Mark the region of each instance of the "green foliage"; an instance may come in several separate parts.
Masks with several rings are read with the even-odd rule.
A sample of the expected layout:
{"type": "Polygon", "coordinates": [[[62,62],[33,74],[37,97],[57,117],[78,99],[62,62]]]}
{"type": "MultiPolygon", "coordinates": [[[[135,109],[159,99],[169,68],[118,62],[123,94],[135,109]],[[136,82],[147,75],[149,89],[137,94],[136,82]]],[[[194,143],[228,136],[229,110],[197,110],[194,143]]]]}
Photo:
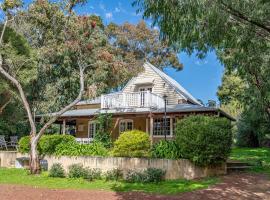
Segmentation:
{"type": "Polygon", "coordinates": [[[39,154],[40,153],[42,155],[53,155],[56,151],[57,146],[63,143],[64,144],[68,143],[75,142],[75,138],[73,136],[69,135],[60,135],[54,134],[52,135],[46,135],[42,136],[39,142],[40,150],[39,154]]]}
{"type": "Polygon", "coordinates": [[[236,140],[236,145],[240,147],[259,147],[262,140],[264,138],[260,133],[261,120],[258,113],[250,112],[247,111],[243,112],[239,119],[237,124],[238,128],[237,137],[236,135],[237,142],[236,140]]]}
{"type": "MultiPolygon", "coordinates": [[[[56,152],[59,146],[72,143],[76,143],[74,137],[69,135],[59,135],[56,134],[52,135],[43,135],[40,140],[38,144],[38,149],[39,155],[54,155],[56,152]]],[[[24,136],[26,137],[22,137],[19,141],[19,151],[22,153],[29,153],[30,149],[30,136],[24,136]]]]}
{"type": "Polygon", "coordinates": [[[29,153],[30,149],[30,136],[25,136],[21,138],[20,139],[18,143],[19,147],[19,152],[22,153],[29,153]]]}
{"type": "Polygon", "coordinates": [[[226,104],[234,115],[239,115],[243,111],[252,112],[254,117],[250,122],[259,121],[259,125],[256,130],[257,134],[264,136],[268,133],[270,121],[270,78],[269,58],[270,52],[270,30],[268,25],[269,19],[269,11],[270,1],[250,1],[252,0],[241,1],[229,0],[225,1],[219,0],[210,2],[204,0],[196,1],[184,0],[178,1],[156,0],[158,1],[146,0],[136,0],[134,5],[139,5],[139,10],[143,11],[144,17],[150,17],[153,21],[154,25],[159,25],[162,38],[166,39],[177,48],[190,54],[195,53],[199,58],[203,58],[209,51],[215,50],[216,54],[220,61],[225,67],[225,75],[218,94],[222,103],[226,104]]]}
{"type": "Polygon", "coordinates": [[[154,158],[160,158],[173,159],[177,159],[181,158],[180,148],[175,141],[168,141],[162,140],[152,146],[151,153],[151,157],[154,158]]]}
{"type": "Polygon", "coordinates": [[[135,183],[135,182],[142,183],[148,183],[153,182],[157,183],[162,181],[163,180],[165,175],[165,171],[161,169],[151,168],[149,168],[141,172],[135,171],[129,171],[126,176],[126,179],[124,179],[128,182],[135,183]]]}
{"type": "Polygon", "coordinates": [[[114,170],[110,170],[106,172],[105,172],[104,176],[106,181],[118,181],[122,179],[123,177],[123,172],[119,169],[112,169],[114,170]]]}
{"type": "Polygon", "coordinates": [[[114,145],[112,152],[113,156],[124,157],[148,157],[150,153],[149,151],[150,149],[150,139],[148,134],[144,132],[137,130],[131,130],[133,131],[129,131],[123,132],[115,142],[114,145]]]}
{"type": "Polygon", "coordinates": [[[139,67],[142,61],[147,60],[151,63],[159,68],[162,68],[170,66],[180,70],[184,67],[179,61],[177,57],[177,50],[168,44],[168,39],[160,40],[158,30],[148,28],[148,27],[145,21],[141,20],[138,24],[133,24],[126,22],[122,25],[111,23],[107,26],[106,31],[108,32],[109,38],[112,42],[112,45],[117,48],[119,54],[126,59],[130,59],[132,55],[135,57],[135,61],[141,61],[139,62],[129,62],[130,66],[134,65],[135,69],[139,67]]]}
{"type": "Polygon", "coordinates": [[[181,148],[181,154],[184,158],[188,159],[198,165],[204,165],[202,166],[218,163],[222,161],[226,161],[229,155],[232,143],[232,134],[230,121],[224,118],[213,117],[207,116],[197,115],[185,118],[181,120],[177,123],[176,134],[176,141],[177,145],[181,148]]]}
{"type": "Polygon", "coordinates": [[[106,114],[108,113],[102,114],[103,113],[99,114],[96,120],[97,122],[98,128],[94,137],[94,140],[98,142],[101,142],[106,148],[110,148],[112,145],[111,137],[110,132],[111,127],[112,129],[112,114],[106,114]]]}
{"type": "Polygon", "coordinates": [[[62,164],[58,163],[54,163],[49,171],[49,177],[57,177],[61,178],[65,177],[65,172],[63,168],[62,164]]]}
{"type": "Polygon", "coordinates": [[[104,156],[108,155],[108,150],[104,147],[102,143],[98,142],[94,142],[90,144],[80,144],[76,142],[70,142],[68,143],[62,143],[56,147],[55,155],[58,156],[104,156]]]}
{"type": "Polygon", "coordinates": [[[230,159],[234,160],[238,160],[244,162],[246,162],[252,165],[251,171],[256,172],[262,173],[266,173],[270,175],[270,148],[233,148],[230,155],[230,159]]]}
{"type": "Polygon", "coordinates": [[[68,169],[68,177],[71,178],[82,178],[86,177],[87,172],[85,171],[88,171],[84,168],[83,167],[81,164],[73,164],[69,166],[68,169]]]}

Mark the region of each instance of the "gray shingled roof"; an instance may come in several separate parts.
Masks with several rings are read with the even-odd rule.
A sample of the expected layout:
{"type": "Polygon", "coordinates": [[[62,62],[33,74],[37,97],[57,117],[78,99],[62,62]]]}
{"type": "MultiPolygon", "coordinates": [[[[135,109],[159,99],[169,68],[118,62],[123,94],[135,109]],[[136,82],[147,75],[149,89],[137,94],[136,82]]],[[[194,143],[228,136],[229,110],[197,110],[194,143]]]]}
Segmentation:
{"type": "MultiPolygon", "coordinates": [[[[142,114],[143,113],[151,113],[149,112],[156,113],[164,113],[164,108],[159,109],[143,108],[125,108],[121,109],[83,109],[71,110],[66,112],[61,116],[64,117],[77,117],[92,116],[97,115],[100,113],[125,114],[129,114],[138,113],[142,114]]],[[[167,108],[167,113],[173,113],[194,112],[205,112],[210,111],[219,112],[228,118],[232,120],[236,120],[234,118],[223,111],[221,109],[212,107],[206,107],[198,105],[188,104],[179,104],[177,105],[168,105],[167,108]]]]}

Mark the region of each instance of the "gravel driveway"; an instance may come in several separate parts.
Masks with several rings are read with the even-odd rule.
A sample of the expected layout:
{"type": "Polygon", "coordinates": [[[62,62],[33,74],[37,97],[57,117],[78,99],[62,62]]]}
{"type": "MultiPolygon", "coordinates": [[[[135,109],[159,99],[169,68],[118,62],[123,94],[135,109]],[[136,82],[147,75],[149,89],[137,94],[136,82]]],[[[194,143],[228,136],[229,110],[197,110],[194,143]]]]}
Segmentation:
{"type": "Polygon", "coordinates": [[[232,174],[222,177],[222,183],[213,186],[207,189],[185,193],[173,196],[155,195],[147,194],[136,192],[114,192],[106,191],[84,190],[77,190],[47,189],[16,185],[0,185],[0,200],[136,200],[161,200],[165,199],[172,200],[214,200],[218,199],[231,200],[270,200],[270,179],[264,175],[241,173],[239,174],[232,174]]]}

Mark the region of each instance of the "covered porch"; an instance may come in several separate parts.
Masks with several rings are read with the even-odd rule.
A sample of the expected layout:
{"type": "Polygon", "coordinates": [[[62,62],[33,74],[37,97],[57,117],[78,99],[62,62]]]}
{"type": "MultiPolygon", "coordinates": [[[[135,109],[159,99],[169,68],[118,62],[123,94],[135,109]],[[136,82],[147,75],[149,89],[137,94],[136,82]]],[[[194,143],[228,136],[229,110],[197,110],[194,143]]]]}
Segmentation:
{"type": "Polygon", "coordinates": [[[117,139],[122,132],[134,129],[144,131],[149,134],[151,141],[154,143],[162,139],[170,140],[174,138],[176,125],[177,121],[189,115],[194,115],[196,114],[217,116],[221,117],[225,117],[231,120],[235,120],[233,118],[218,108],[197,106],[189,104],[181,104],[169,106],[168,104],[166,112],[164,108],[157,109],[145,108],[119,109],[86,109],[72,110],[65,113],[58,119],[57,123],[61,125],[61,134],[70,134],[75,136],[77,141],[81,143],[88,143],[92,142],[98,129],[98,122],[97,117],[101,113],[105,113],[112,114],[112,124],[109,132],[113,141],[117,139]]]}

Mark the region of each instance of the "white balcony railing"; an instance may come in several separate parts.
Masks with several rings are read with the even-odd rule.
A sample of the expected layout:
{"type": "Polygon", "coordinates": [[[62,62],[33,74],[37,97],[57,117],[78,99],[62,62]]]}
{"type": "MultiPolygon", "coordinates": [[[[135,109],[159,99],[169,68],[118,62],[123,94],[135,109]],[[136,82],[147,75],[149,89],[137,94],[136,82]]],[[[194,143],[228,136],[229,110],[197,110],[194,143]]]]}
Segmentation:
{"type": "Polygon", "coordinates": [[[164,102],[163,98],[158,95],[154,94],[149,91],[144,92],[121,93],[116,93],[112,94],[104,95],[101,96],[101,108],[108,108],[106,109],[113,108],[137,108],[141,107],[148,108],[152,107],[159,108],[164,107],[164,102]]]}

